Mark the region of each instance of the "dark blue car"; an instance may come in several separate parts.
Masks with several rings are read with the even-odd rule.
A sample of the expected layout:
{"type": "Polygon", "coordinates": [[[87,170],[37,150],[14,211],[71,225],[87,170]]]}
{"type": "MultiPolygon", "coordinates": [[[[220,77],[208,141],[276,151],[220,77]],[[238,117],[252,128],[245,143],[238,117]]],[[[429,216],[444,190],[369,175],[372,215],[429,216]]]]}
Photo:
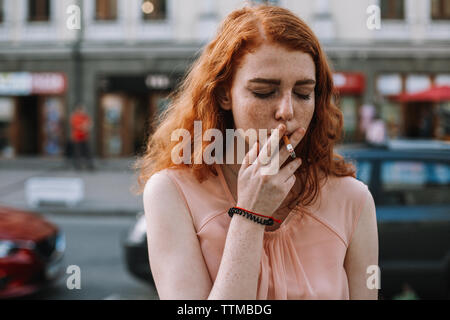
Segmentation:
{"type": "Polygon", "coordinates": [[[377,212],[379,243],[379,261],[381,272],[381,283],[380,298],[387,299],[415,298],[424,299],[450,299],[450,151],[445,148],[416,149],[412,147],[399,149],[383,148],[350,149],[338,151],[347,159],[354,162],[357,168],[357,178],[367,184],[374,198],[377,212]]]}

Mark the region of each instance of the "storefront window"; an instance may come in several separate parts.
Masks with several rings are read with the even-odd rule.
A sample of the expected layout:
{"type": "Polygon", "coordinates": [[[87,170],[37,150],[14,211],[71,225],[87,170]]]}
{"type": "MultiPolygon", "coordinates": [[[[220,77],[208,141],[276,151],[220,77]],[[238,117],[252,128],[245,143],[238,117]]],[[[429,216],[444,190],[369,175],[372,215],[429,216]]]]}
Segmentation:
{"type": "Polygon", "coordinates": [[[122,137],[121,133],[122,125],[122,114],[124,106],[123,99],[120,95],[107,94],[102,97],[101,101],[102,113],[103,111],[102,128],[103,137],[102,146],[102,153],[106,156],[120,156],[122,153],[122,137]]]}
{"type": "Polygon", "coordinates": [[[4,4],[3,0],[0,0],[0,22],[1,24],[4,20],[4,4]]]}
{"type": "Polygon", "coordinates": [[[405,16],[404,0],[382,0],[380,1],[381,7],[381,18],[383,19],[394,20],[403,20],[405,16]]]}
{"type": "Polygon", "coordinates": [[[99,117],[101,141],[99,153],[104,157],[115,157],[120,156],[126,157],[140,154],[144,151],[148,137],[155,129],[159,119],[159,115],[165,111],[170,101],[170,94],[176,80],[167,74],[151,73],[150,74],[115,76],[110,76],[103,78],[103,83],[100,95],[100,108],[99,117]]]}
{"type": "Polygon", "coordinates": [[[387,131],[387,135],[392,139],[398,137],[400,134],[402,118],[401,117],[401,108],[400,104],[391,100],[385,99],[381,105],[381,117],[385,122],[387,131]]]}
{"type": "Polygon", "coordinates": [[[440,137],[447,141],[450,141],[450,102],[442,102],[439,107],[438,112],[439,118],[437,132],[438,137],[440,137]]]}
{"type": "Polygon", "coordinates": [[[34,22],[35,21],[49,21],[50,19],[50,0],[28,0],[28,21],[34,22]]]}
{"type": "Polygon", "coordinates": [[[432,0],[431,5],[431,16],[433,20],[450,20],[450,0],[432,0]]]}
{"type": "MultiPolygon", "coordinates": [[[[437,132],[437,136],[447,141],[450,141],[450,101],[443,101],[438,104],[438,115],[437,132]]],[[[450,86],[450,74],[438,74],[435,78],[434,84],[437,86],[450,86]]]]}
{"type": "Polygon", "coordinates": [[[63,109],[63,104],[61,98],[53,97],[49,97],[44,100],[43,108],[44,106],[44,122],[43,126],[44,132],[44,143],[43,147],[44,151],[44,154],[53,156],[54,155],[62,155],[64,148],[64,139],[63,122],[64,118],[63,109]]]}
{"type": "Polygon", "coordinates": [[[380,99],[379,101],[379,105],[381,116],[385,123],[388,137],[391,139],[399,137],[401,134],[401,126],[402,120],[401,105],[394,99],[390,99],[390,97],[400,94],[403,90],[403,84],[401,74],[382,74],[377,77],[376,89],[380,99]]]}
{"type": "Polygon", "coordinates": [[[96,20],[101,21],[117,20],[117,0],[96,0],[96,20]]]}
{"type": "Polygon", "coordinates": [[[165,0],[143,0],[142,3],[141,7],[142,11],[142,16],[144,20],[162,20],[166,19],[167,15],[167,1],[165,0]]]}
{"type": "Polygon", "coordinates": [[[14,156],[14,151],[12,145],[10,130],[11,126],[11,122],[13,121],[14,111],[14,103],[13,98],[0,98],[0,157],[10,158],[14,156]]]}

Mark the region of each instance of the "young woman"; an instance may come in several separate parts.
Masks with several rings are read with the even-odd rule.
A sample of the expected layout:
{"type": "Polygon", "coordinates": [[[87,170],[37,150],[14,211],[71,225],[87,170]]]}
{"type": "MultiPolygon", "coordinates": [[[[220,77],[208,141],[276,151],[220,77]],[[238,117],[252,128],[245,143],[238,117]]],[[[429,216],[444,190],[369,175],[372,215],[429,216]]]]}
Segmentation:
{"type": "Polygon", "coordinates": [[[224,20],[215,38],[206,47],[173,97],[172,103],[148,143],[146,152],[137,163],[146,216],[150,265],[160,299],[377,299],[378,292],[368,272],[378,265],[378,240],[374,201],[366,185],[355,179],[355,168],[333,152],[334,145],[340,138],[343,123],[341,111],[331,102],[334,92],[331,72],[317,38],[303,21],[286,9],[269,6],[257,6],[234,11],[224,20]],[[195,130],[195,121],[201,121],[201,133],[214,128],[225,136],[227,129],[257,130],[266,129],[270,135],[256,144],[245,135],[245,158],[241,162],[236,155],[237,147],[224,138],[223,162],[209,163],[197,161],[213,142],[203,137],[199,148],[193,141],[200,135],[195,130]],[[192,152],[182,151],[185,162],[174,161],[174,154],[180,155],[179,141],[171,136],[178,129],[184,129],[193,139],[183,146],[191,147],[192,152]],[[261,159],[263,154],[278,154],[278,171],[274,174],[264,174],[268,164],[261,159]],[[295,159],[286,148],[281,136],[288,136],[295,151],[295,159]],[[230,216],[229,209],[234,207],[246,210],[230,216]],[[280,145],[279,151],[269,152],[270,145],[280,145]],[[252,218],[272,222],[273,226],[259,223],[252,218]]]}

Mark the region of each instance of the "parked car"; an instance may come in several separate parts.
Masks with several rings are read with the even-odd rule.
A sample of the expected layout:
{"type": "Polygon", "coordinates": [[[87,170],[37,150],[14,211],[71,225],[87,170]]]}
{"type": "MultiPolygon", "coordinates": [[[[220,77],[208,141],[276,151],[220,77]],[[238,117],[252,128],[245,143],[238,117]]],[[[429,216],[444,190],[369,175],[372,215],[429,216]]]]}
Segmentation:
{"type": "MultiPolygon", "coordinates": [[[[338,153],[354,163],[357,169],[357,178],[367,184],[376,203],[379,243],[379,264],[381,272],[381,280],[380,299],[391,299],[400,298],[400,293],[421,299],[450,299],[450,151],[445,148],[423,146],[419,149],[414,149],[414,142],[408,146],[403,143],[401,148],[392,147],[376,148],[338,148],[338,153]]],[[[151,272],[148,257],[144,215],[140,213],[137,217],[137,222],[131,229],[124,243],[126,260],[130,272],[139,278],[152,282],[151,272]]]]}
{"type": "Polygon", "coordinates": [[[376,203],[379,243],[379,264],[381,271],[381,297],[385,299],[401,298],[401,293],[423,299],[450,299],[450,151],[444,148],[424,147],[417,149],[403,145],[401,148],[367,149],[341,150],[340,152],[346,159],[354,162],[357,168],[357,178],[367,184],[376,203]]]}
{"type": "Polygon", "coordinates": [[[144,212],[139,212],[136,217],[136,222],[129,230],[122,242],[123,244],[126,265],[129,272],[137,278],[145,281],[151,284],[155,284],[152,276],[150,267],[147,243],[146,224],[145,216],[144,212]]]}
{"type": "Polygon", "coordinates": [[[36,213],[0,206],[0,298],[13,298],[25,296],[35,293],[47,287],[56,281],[63,273],[62,264],[65,248],[65,238],[63,233],[58,227],[36,213]]]}

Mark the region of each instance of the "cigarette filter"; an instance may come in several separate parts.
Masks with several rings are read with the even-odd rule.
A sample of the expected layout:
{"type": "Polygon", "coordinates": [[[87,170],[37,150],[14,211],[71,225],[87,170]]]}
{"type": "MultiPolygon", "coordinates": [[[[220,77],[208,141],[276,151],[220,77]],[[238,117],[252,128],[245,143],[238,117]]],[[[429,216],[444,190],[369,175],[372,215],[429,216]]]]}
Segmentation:
{"type": "Polygon", "coordinates": [[[289,152],[291,157],[294,158],[296,158],[296,155],[293,147],[291,143],[290,142],[289,138],[285,135],[284,134],[283,139],[285,144],[288,152],[289,152]]]}

